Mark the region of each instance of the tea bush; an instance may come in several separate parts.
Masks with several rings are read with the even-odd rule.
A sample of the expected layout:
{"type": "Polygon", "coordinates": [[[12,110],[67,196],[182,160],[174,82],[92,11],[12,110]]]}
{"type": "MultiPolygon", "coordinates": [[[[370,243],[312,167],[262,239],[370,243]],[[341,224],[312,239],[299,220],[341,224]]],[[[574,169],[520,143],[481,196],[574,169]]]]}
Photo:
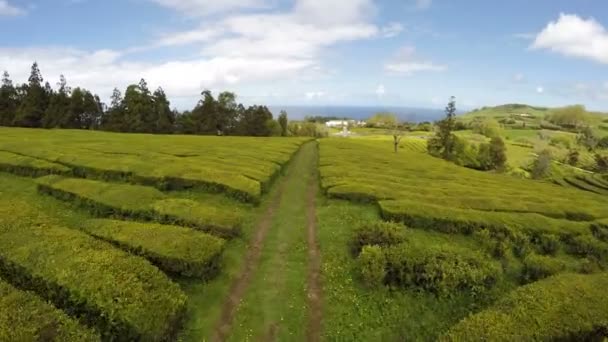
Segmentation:
{"type": "Polygon", "coordinates": [[[74,320],[61,311],[29,292],[19,290],[0,279],[0,341],[71,341],[75,342],[86,341],[100,341],[100,336],[93,331],[80,325],[74,320]]]}
{"type": "Polygon", "coordinates": [[[365,245],[362,249],[358,259],[359,266],[363,282],[370,287],[375,287],[383,285],[386,274],[385,264],[386,264],[385,256],[380,246],[374,245],[365,245]]]}
{"type": "Polygon", "coordinates": [[[87,208],[96,216],[105,217],[113,216],[145,221],[154,220],[163,223],[188,226],[206,231],[224,237],[232,237],[238,235],[242,219],[242,214],[232,206],[213,203],[204,203],[186,199],[179,199],[169,198],[165,194],[154,188],[136,185],[109,183],[93,180],[59,177],[61,176],[46,176],[37,180],[39,191],[64,200],[70,201],[87,208]]]}
{"type": "Polygon", "coordinates": [[[398,244],[406,241],[406,234],[405,227],[399,224],[388,222],[377,221],[366,223],[357,228],[355,232],[352,244],[352,251],[354,255],[358,255],[364,246],[369,245],[376,245],[382,247],[398,244]]]}
{"type": "Polygon", "coordinates": [[[608,286],[608,273],[591,275],[562,274],[518,288],[490,308],[468,317],[451,328],[440,340],[445,341],[464,341],[468,340],[497,341],[574,341],[595,340],[599,341],[608,336],[608,298],[605,294],[605,290],[608,286]]]}
{"type": "Polygon", "coordinates": [[[524,269],[523,267],[522,281],[525,283],[536,281],[540,279],[543,279],[558,273],[566,269],[566,265],[561,260],[551,257],[533,254],[529,254],[523,259],[524,269]]]}
{"type": "Polygon", "coordinates": [[[92,236],[108,241],[133,254],[143,256],[163,271],[187,277],[194,277],[209,279],[216,275],[219,271],[220,258],[225,242],[221,239],[204,233],[173,226],[150,223],[140,223],[100,219],[86,221],[81,228],[92,236]]]}

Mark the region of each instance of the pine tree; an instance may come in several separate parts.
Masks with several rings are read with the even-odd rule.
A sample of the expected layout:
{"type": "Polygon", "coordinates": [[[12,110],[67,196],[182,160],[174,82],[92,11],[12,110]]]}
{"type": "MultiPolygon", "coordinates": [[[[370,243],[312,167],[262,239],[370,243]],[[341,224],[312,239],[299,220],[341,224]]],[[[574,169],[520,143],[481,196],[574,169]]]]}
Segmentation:
{"type": "Polygon", "coordinates": [[[103,129],[114,131],[122,132],[126,131],[126,127],[125,114],[122,94],[119,89],[115,88],[113,91],[111,98],[110,108],[108,109],[103,117],[101,124],[103,129]]]}
{"type": "Polygon", "coordinates": [[[42,122],[43,127],[50,128],[58,127],[67,128],[71,128],[74,126],[70,125],[64,126],[65,121],[69,121],[64,117],[69,115],[70,103],[70,95],[71,89],[67,86],[67,82],[64,76],[61,74],[59,83],[57,84],[59,89],[56,93],[51,93],[49,103],[42,122]]]}
{"type": "Polygon", "coordinates": [[[440,156],[444,159],[449,160],[453,158],[455,143],[455,136],[453,132],[455,129],[455,122],[456,110],[455,97],[452,96],[445,110],[446,116],[445,118],[437,123],[438,130],[435,136],[429,140],[428,147],[430,153],[434,155],[440,156]]]}
{"type": "Polygon", "coordinates": [[[47,101],[47,95],[45,90],[42,86],[43,79],[40,72],[37,62],[34,62],[31,69],[31,73],[29,78],[27,87],[25,89],[25,96],[17,112],[14,122],[15,126],[32,127],[40,127],[46,109],[47,101]]]}
{"type": "Polygon", "coordinates": [[[15,113],[18,107],[18,101],[17,92],[11,80],[8,72],[4,71],[2,78],[2,83],[0,89],[0,126],[11,126],[15,116],[15,113]]]}

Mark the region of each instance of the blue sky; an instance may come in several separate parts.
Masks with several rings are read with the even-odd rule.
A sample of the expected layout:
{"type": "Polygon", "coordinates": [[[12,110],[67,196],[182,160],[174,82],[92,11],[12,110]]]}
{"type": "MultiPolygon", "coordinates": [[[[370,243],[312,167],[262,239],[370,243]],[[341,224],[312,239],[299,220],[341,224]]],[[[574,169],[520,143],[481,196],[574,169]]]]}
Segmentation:
{"type": "Polygon", "coordinates": [[[0,69],[8,70],[15,82],[26,82],[31,62],[38,61],[44,77],[54,85],[63,73],[71,86],[83,86],[97,92],[106,100],[115,86],[122,89],[144,77],[152,88],[163,86],[176,108],[185,109],[194,105],[202,89],[235,91],[243,102],[273,105],[327,105],[443,107],[449,96],[455,95],[462,109],[513,102],[552,106],[581,103],[592,109],[608,111],[608,2],[604,0],[523,0],[501,1],[473,0],[177,0],[0,0],[0,69]]]}

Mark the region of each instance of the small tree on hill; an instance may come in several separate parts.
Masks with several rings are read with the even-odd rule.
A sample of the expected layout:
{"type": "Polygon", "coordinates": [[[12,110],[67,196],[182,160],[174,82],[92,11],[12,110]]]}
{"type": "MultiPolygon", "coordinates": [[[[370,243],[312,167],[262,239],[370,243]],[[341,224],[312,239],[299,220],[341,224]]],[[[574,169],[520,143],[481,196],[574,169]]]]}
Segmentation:
{"type": "Polygon", "coordinates": [[[456,108],[455,97],[452,96],[445,110],[446,116],[445,118],[437,123],[438,130],[435,136],[429,140],[428,149],[431,154],[442,157],[443,159],[450,160],[452,159],[455,145],[455,137],[453,133],[455,129],[455,124],[456,108]]]}
{"type": "Polygon", "coordinates": [[[281,135],[283,136],[287,136],[288,130],[288,119],[287,112],[283,110],[283,111],[280,112],[280,114],[278,118],[278,123],[280,124],[281,128],[281,135]]]}
{"type": "Polygon", "coordinates": [[[592,151],[596,148],[599,141],[599,139],[598,138],[590,127],[586,127],[586,128],[582,130],[582,132],[578,135],[577,140],[579,144],[585,147],[590,151],[592,151]]]}
{"type": "Polygon", "coordinates": [[[570,150],[567,157],[567,163],[572,166],[576,166],[578,164],[580,157],[580,152],[577,150],[570,150]]]}
{"type": "Polygon", "coordinates": [[[546,150],[541,151],[536,159],[533,164],[532,171],[532,177],[535,179],[540,179],[545,177],[549,175],[551,169],[552,159],[552,155],[549,150],[545,149],[546,150]]]}

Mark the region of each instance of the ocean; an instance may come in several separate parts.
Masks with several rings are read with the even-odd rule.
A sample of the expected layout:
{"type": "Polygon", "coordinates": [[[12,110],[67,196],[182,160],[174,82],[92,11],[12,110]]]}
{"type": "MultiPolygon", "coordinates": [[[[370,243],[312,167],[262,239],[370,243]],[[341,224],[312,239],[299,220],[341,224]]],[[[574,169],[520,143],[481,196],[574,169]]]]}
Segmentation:
{"type": "Polygon", "coordinates": [[[300,120],[307,116],[331,116],[359,120],[363,120],[368,118],[376,113],[383,112],[389,112],[398,116],[400,120],[412,122],[416,122],[433,121],[441,118],[445,115],[443,109],[416,108],[410,107],[392,107],[338,106],[269,106],[269,107],[276,119],[281,110],[285,110],[290,120],[300,120]]]}

